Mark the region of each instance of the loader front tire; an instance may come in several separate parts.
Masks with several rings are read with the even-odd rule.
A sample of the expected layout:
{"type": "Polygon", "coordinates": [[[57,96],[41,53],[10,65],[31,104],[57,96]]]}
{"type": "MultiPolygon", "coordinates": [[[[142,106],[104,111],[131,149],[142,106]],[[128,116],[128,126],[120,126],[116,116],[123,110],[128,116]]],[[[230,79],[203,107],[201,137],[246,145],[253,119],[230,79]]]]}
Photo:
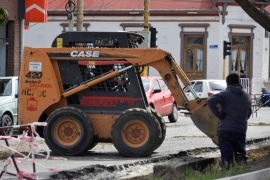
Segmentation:
{"type": "Polygon", "coordinates": [[[139,157],[151,155],[160,142],[161,134],[161,129],[160,125],[158,121],[148,110],[136,108],[132,108],[125,111],[121,114],[119,116],[115,121],[112,126],[112,130],[111,132],[112,136],[112,140],[115,147],[119,152],[121,154],[125,156],[135,157],[139,157]]]}
{"type": "Polygon", "coordinates": [[[93,126],[91,121],[89,117],[83,112],[79,109],[72,107],[63,107],[56,110],[51,114],[48,117],[46,121],[48,125],[44,127],[44,136],[46,143],[52,151],[60,155],[68,156],[81,154],[89,148],[93,140],[94,134],[93,126]]]}

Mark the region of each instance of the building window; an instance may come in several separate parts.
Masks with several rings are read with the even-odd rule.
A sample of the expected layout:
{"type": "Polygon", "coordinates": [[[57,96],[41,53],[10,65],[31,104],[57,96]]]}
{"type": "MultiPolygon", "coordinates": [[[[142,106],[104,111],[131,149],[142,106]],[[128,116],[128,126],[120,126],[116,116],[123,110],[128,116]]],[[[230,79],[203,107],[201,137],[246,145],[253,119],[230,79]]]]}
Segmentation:
{"type": "Polygon", "coordinates": [[[178,24],[181,28],[180,36],[181,38],[181,48],[180,53],[182,61],[180,61],[180,65],[185,73],[188,77],[190,79],[202,79],[206,78],[207,63],[206,56],[207,58],[207,53],[206,49],[207,45],[207,40],[208,34],[207,29],[210,25],[208,23],[196,24],[184,23],[178,24]]]}
{"type": "Polygon", "coordinates": [[[203,72],[205,68],[204,47],[204,38],[203,36],[187,35],[184,38],[184,71],[190,79],[194,79],[203,78],[203,72]]]}
{"type": "Polygon", "coordinates": [[[229,40],[232,42],[232,50],[230,58],[229,67],[229,73],[239,73],[240,69],[245,71],[248,78],[252,78],[252,71],[253,61],[251,57],[253,57],[253,43],[254,35],[253,31],[256,27],[257,26],[249,25],[238,25],[232,24],[227,26],[230,28],[229,36],[229,40]],[[243,31],[242,33],[240,32],[243,31]]]}
{"type": "Polygon", "coordinates": [[[250,60],[249,55],[249,43],[250,45],[249,37],[233,36],[232,37],[232,48],[231,57],[232,61],[231,70],[230,68],[231,73],[239,73],[240,70],[245,70],[248,75],[249,73],[250,60]]]}

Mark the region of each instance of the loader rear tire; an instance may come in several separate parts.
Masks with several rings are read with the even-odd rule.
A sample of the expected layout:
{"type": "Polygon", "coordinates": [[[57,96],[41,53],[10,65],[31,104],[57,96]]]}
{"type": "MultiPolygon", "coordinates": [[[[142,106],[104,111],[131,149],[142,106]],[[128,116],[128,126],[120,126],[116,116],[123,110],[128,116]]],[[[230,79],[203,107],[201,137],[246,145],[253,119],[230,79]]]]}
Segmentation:
{"type": "Polygon", "coordinates": [[[161,133],[160,142],[155,149],[157,149],[163,142],[165,138],[166,134],[166,127],[165,122],[163,118],[160,113],[159,113],[154,109],[151,107],[149,107],[149,111],[155,116],[159,123],[161,128],[161,133]]]}
{"type": "Polygon", "coordinates": [[[133,108],[125,111],[121,114],[119,116],[115,121],[112,126],[112,130],[111,132],[112,136],[112,140],[115,147],[122,155],[126,156],[135,157],[139,157],[151,155],[160,142],[161,133],[161,129],[160,125],[158,121],[148,110],[137,108],[133,108]]]}
{"type": "Polygon", "coordinates": [[[93,125],[89,117],[83,112],[79,109],[72,107],[63,107],[56,110],[51,114],[49,116],[46,121],[48,125],[44,127],[44,137],[47,144],[52,151],[60,155],[68,156],[73,155],[77,155],[82,153],[86,151],[90,146],[93,140],[94,134],[93,125]]]}

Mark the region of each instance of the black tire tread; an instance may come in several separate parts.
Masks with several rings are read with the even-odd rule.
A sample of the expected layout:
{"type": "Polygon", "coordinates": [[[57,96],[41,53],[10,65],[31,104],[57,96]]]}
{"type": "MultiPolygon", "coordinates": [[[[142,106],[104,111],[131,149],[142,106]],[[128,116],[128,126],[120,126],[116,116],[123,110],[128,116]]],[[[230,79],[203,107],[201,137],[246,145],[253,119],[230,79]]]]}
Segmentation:
{"type": "Polygon", "coordinates": [[[156,110],[151,107],[149,107],[149,111],[155,116],[159,123],[161,128],[161,133],[160,142],[156,148],[154,149],[157,149],[163,142],[165,138],[166,134],[166,126],[165,122],[163,118],[156,110]]]}
{"type": "Polygon", "coordinates": [[[160,142],[160,138],[162,133],[160,125],[158,121],[155,116],[152,115],[148,110],[139,108],[131,108],[121,113],[115,120],[112,126],[111,132],[113,143],[115,147],[119,152],[121,154],[125,156],[136,157],[140,157],[147,156],[151,155],[160,142]],[[140,115],[144,117],[149,117],[149,118],[145,120],[146,124],[149,124],[149,128],[153,128],[148,130],[151,131],[149,132],[153,131],[152,137],[149,137],[153,139],[147,141],[147,142],[143,147],[137,148],[133,148],[126,145],[119,136],[122,133],[119,133],[119,125],[121,128],[121,124],[126,118],[128,122],[128,118],[132,115],[136,114],[140,115]]]}
{"type": "MultiPolygon", "coordinates": [[[[93,125],[91,121],[87,115],[81,110],[77,108],[73,107],[63,107],[56,110],[49,115],[46,121],[48,124],[44,128],[44,132],[43,132],[46,143],[52,151],[60,155],[77,155],[82,153],[88,150],[87,148],[90,147],[91,143],[92,143],[94,134],[92,133],[94,132],[93,125]],[[80,123],[83,123],[82,126],[85,129],[81,129],[85,131],[83,136],[81,140],[73,147],[66,147],[58,145],[57,142],[54,142],[55,139],[52,136],[53,133],[51,129],[53,128],[54,124],[50,125],[50,123],[53,123],[55,117],[60,116],[58,115],[62,113],[70,113],[79,117],[80,118],[82,118],[80,123]]],[[[79,121],[81,120],[76,120],[79,121]]]]}

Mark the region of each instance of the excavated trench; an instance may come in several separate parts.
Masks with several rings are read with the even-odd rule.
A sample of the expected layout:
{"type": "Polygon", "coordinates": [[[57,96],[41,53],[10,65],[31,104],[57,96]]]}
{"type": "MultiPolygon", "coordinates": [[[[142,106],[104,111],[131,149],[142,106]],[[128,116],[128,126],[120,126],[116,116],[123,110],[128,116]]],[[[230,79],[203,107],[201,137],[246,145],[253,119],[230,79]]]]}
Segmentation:
{"type": "MultiPolygon", "coordinates": [[[[69,179],[71,180],[80,179],[133,179],[131,180],[140,179],[153,179],[157,176],[161,179],[166,179],[170,176],[169,178],[175,177],[173,173],[175,170],[180,171],[188,167],[191,167],[197,170],[203,170],[206,166],[217,164],[220,156],[218,148],[200,148],[191,150],[182,151],[177,154],[173,154],[166,156],[158,158],[153,158],[149,160],[139,161],[135,163],[129,164],[125,164],[118,166],[112,166],[94,165],[72,170],[66,171],[61,171],[50,176],[50,179],[69,179]]],[[[247,147],[250,165],[248,167],[250,171],[262,169],[270,166],[270,138],[264,138],[260,139],[252,140],[247,142],[247,147]]],[[[176,177],[174,178],[181,179],[180,177],[176,177]]]]}

